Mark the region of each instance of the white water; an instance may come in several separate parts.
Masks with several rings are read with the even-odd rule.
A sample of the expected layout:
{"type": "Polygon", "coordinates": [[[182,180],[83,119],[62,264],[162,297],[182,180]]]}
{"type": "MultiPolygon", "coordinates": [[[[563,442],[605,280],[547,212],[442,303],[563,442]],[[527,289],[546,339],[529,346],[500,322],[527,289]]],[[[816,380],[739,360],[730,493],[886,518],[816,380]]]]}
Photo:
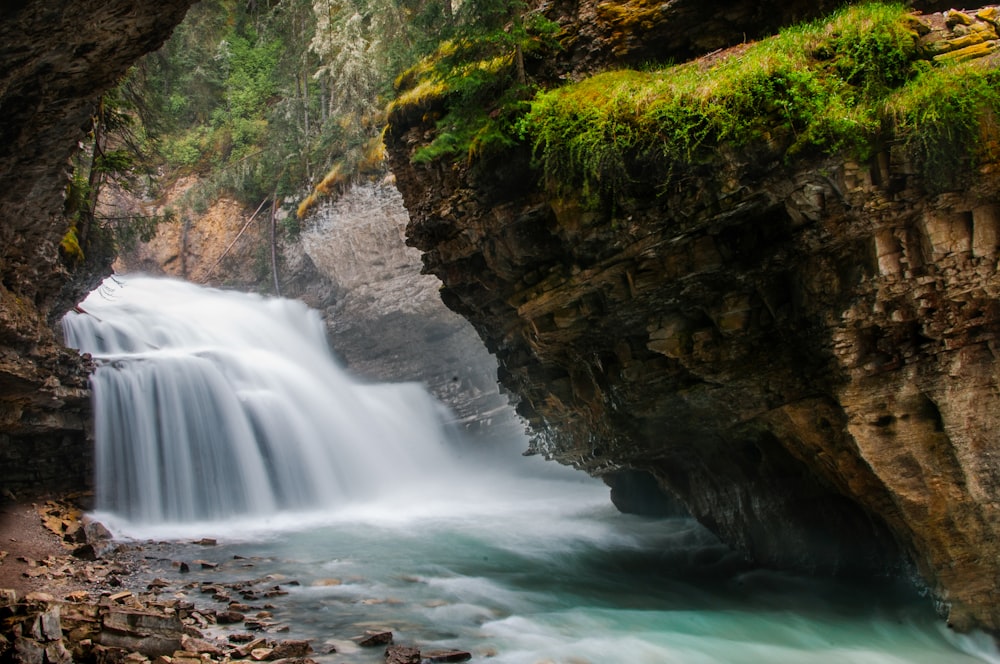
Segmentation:
{"type": "Polygon", "coordinates": [[[443,442],[446,436],[438,406],[418,384],[364,385],[354,382],[337,366],[327,347],[321,319],[301,302],[206,289],[180,281],[136,277],[109,279],[79,306],[84,313],[70,312],[62,321],[68,345],[92,354],[102,362],[92,381],[94,394],[98,509],[119,515],[136,525],[214,521],[242,516],[260,518],[280,511],[328,508],[395,494],[436,474],[447,474],[453,468],[443,442]]]}
{"type": "Polygon", "coordinates": [[[328,351],[319,318],[299,303],[205,289],[179,282],[135,277],[106,283],[65,319],[68,342],[98,357],[101,366],[94,376],[100,517],[121,537],[175,541],[146,545],[149,554],[160,548],[162,561],[149,574],[189,581],[236,582],[268,575],[268,584],[280,583],[290,594],[271,601],[274,619],[291,629],[272,637],[311,639],[321,662],[381,663],[382,652],[354,649],[348,639],[374,626],[393,629],[398,642],[472,650],[475,661],[503,664],[662,664],[936,663],[1000,662],[995,646],[985,637],[958,637],[945,630],[928,603],[904,585],[887,582],[848,584],[751,569],[698,525],[685,519],[653,520],[616,514],[601,483],[566,473],[551,476],[514,452],[503,467],[456,461],[438,406],[416,385],[361,385],[343,374],[328,351]],[[171,560],[214,560],[220,567],[179,576],[171,560]],[[219,547],[196,547],[182,540],[206,536],[220,538],[219,547]],[[324,655],[326,642],[338,646],[338,655],[324,655]]]}

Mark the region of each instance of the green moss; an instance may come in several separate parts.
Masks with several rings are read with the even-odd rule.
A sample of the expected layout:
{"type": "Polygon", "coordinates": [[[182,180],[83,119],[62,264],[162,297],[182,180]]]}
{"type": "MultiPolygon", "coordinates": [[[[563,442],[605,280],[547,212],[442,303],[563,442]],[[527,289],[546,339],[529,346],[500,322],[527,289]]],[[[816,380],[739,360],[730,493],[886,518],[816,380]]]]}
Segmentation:
{"type": "Polygon", "coordinates": [[[79,243],[76,226],[72,224],[63,237],[60,243],[60,248],[63,256],[69,265],[75,265],[83,262],[85,257],[82,249],[79,243]]]}
{"type": "Polygon", "coordinates": [[[902,4],[872,2],[843,9],[826,19],[788,28],[772,38],[736,47],[714,57],[678,65],[605,72],[572,84],[524,97],[527,90],[512,83],[513,65],[508,53],[470,43],[450,44],[407,74],[392,112],[438,118],[436,139],[416,153],[414,162],[467,158],[527,140],[533,147],[536,164],[557,195],[569,195],[591,207],[643,192],[665,190],[692,169],[714,168],[721,150],[763,151],[789,162],[804,156],[847,154],[864,161],[893,143],[902,143],[923,168],[929,187],[944,187],[967,172],[984,149],[998,149],[995,135],[982,141],[982,134],[1000,115],[1000,74],[982,61],[935,61],[919,45],[920,22],[902,4]]]}
{"type": "Polygon", "coordinates": [[[928,70],[888,99],[886,109],[906,147],[922,167],[925,179],[932,188],[944,189],[959,183],[964,175],[985,155],[998,151],[997,120],[1000,115],[1000,70],[988,68],[979,62],[973,61],[959,65],[928,70]]]}
{"type": "Polygon", "coordinates": [[[555,47],[554,35],[558,26],[538,15],[530,15],[514,26],[470,37],[443,42],[433,54],[405,72],[396,80],[397,96],[388,107],[389,119],[437,117],[435,137],[431,143],[418,149],[412,159],[416,163],[426,163],[441,159],[471,159],[509,147],[518,141],[516,121],[528,110],[527,102],[535,92],[530,81],[519,80],[517,57],[530,58],[555,47]]]}
{"type": "Polygon", "coordinates": [[[829,19],[788,29],[771,39],[735,49],[712,64],[694,62],[653,71],[614,71],[538,95],[520,124],[522,135],[533,142],[537,158],[549,181],[592,195],[613,195],[638,177],[654,172],[669,180],[677,171],[711,159],[719,146],[743,147],[760,141],[782,150],[788,159],[804,152],[833,153],[847,148],[863,154],[873,148],[882,127],[884,98],[917,76],[917,37],[902,5],[870,4],[841,11],[829,19]]]}

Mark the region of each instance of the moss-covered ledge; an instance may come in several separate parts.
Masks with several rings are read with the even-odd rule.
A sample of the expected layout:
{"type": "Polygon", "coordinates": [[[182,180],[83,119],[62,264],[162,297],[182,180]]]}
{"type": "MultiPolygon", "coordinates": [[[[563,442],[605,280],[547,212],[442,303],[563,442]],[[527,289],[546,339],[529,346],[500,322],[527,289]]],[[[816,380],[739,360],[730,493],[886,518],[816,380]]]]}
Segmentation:
{"type": "MultiPolygon", "coordinates": [[[[990,146],[976,145],[982,119],[1000,110],[998,10],[995,6],[968,13],[953,10],[922,17],[895,3],[868,3],[840,10],[828,18],[788,28],[775,37],[738,46],[680,65],[609,71],[556,88],[537,78],[514,92],[510,53],[458,59],[452,43],[399,79],[399,94],[389,107],[389,128],[434,122],[435,129],[410,157],[424,164],[438,159],[474,162],[522,141],[532,144],[540,176],[555,193],[582,196],[586,206],[615,205],[632,193],[644,195],[651,186],[663,189],[692,169],[710,167],[721,150],[763,150],[788,163],[798,157],[845,154],[864,162],[890,144],[902,144],[923,167],[930,183],[946,188],[990,146]]],[[[538,42],[537,59],[558,56],[552,45],[538,42]]]]}

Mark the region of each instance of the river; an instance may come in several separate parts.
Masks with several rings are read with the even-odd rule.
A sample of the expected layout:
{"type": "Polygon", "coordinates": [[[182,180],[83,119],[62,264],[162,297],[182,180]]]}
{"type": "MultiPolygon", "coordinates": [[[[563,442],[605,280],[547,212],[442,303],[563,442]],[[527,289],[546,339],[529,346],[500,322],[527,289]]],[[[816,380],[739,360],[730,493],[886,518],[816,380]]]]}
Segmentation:
{"type": "MultiPolygon", "coordinates": [[[[951,634],[911,583],[896,579],[838,580],[820,579],[753,568],[690,518],[655,519],[619,514],[611,506],[602,482],[519,453],[519,440],[504,450],[480,450],[451,430],[444,410],[417,384],[365,384],[346,375],[327,346],[319,316],[298,302],[197,287],[180,281],[114,276],[63,320],[68,344],[95,355],[101,365],[94,377],[98,517],[121,539],[143,542],[152,576],[186,579],[185,597],[212,602],[199,588],[208,584],[249,589],[238,601],[284,638],[310,639],[320,662],[382,662],[382,650],[359,648],[351,638],[373,629],[391,630],[397,643],[468,650],[475,660],[500,664],[665,663],[691,664],[1000,662],[996,646],[986,636],[951,634]],[[178,572],[178,561],[189,562],[190,572],[178,572]]],[[[215,601],[221,611],[232,598],[221,593],[215,601]]],[[[214,628],[222,635],[244,626],[214,628]]]]}

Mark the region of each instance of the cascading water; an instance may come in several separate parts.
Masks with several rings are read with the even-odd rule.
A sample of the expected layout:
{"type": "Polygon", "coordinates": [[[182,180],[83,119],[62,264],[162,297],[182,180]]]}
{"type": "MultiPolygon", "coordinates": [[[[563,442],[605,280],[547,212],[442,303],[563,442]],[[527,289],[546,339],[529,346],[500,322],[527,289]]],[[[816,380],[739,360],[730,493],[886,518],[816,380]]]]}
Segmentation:
{"type": "Polygon", "coordinates": [[[108,281],[64,319],[67,342],[97,357],[100,366],[93,376],[98,457],[98,507],[119,536],[161,540],[144,546],[150,577],[176,578],[176,598],[193,586],[231,583],[235,589],[282,580],[283,597],[269,601],[267,616],[284,624],[282,637],[312,640],[318,662],[369,664],[386,661],[381,649],[359,649],[349,638],[375,626],[392,630],[398,640],[428,648],[461,648],[492,664],[570,663],[635,664],[871,664],[1000,662],[995,644],[986,636],[961,637],[950,633],[910,587],[885,580],[854,584],[755,570],[690,519],[648,519],[615,513],[603,485],[577,474],[554,476],[515,454],[501,466],[457,460],[438,406],[416,385],[362,385],[348,378],[331,358],[318,316],[298,303],[201,288],[182,282],[135,277],[108,281]],[[180,575],[171,560],[209,560],[210,564],[180,575]],[[199,535],[218,538],[218,546],[208,548],[183,542],[199,535]]]}
{"type": "Polygon", "coordinates": [[[415,384],[365,385],[352,381],[336,364],[329,351],[320,317],[300,302],[205,289],[180,281],[136,277],[109,279],[62,321],[67,344],[93,355],[101,364],[91,380],[94,394],[98,509],[137,523],[187,522],[245,516],[258,517],[281,511],[329,508],[398,491],[415,480],[440,475],[451,466],[442,443],[446,434],[436,403],[415,384]]]}

